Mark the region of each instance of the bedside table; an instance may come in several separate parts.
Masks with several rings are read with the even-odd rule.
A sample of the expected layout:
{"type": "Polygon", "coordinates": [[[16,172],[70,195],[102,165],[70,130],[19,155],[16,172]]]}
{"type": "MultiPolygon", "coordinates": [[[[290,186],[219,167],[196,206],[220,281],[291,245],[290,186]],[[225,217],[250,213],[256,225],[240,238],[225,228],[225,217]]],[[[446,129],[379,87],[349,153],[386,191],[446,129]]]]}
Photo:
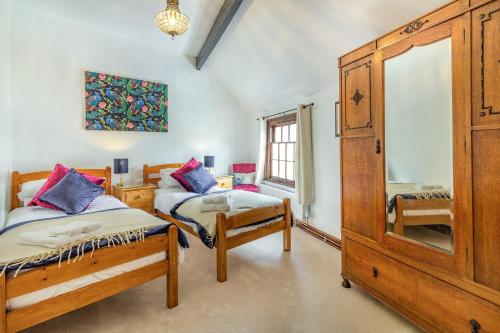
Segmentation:
{"type": "Polygon", "coordinates": [[[233,189],[233,176],[227,175],[229,176],[216,176],[217,186],[221,188],[228,189],[233,189]]]}
{"type": "Polygon", "coordinates": [[[114,185],[113,188],[113,195],[118,199],[127,205],[132,208],[136,208],[141,209],[147,212],[147,213],[154,214],[154,192],[157,186],[152,184],[135,184],[133,185],[126,185],[122,186],[114,185]]]}

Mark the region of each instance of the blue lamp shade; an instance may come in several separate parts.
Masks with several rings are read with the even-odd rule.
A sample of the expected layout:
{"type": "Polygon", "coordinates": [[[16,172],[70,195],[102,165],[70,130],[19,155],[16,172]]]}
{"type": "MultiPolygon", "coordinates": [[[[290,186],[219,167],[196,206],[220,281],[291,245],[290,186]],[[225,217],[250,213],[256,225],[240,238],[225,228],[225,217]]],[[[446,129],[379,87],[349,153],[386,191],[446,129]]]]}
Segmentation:
{"type": "Polygon", "coordinates": [[[128,173],[128,159],[124,158],[125,159],[114,159],[114,174],[124,174],[128,173]]]}
{"type": "Polygon", "coordinates": [[[207,168],[213,168],[214,166],[215,161],[215,157],[213,156],[204,156],[204,166],[207,168]]]}

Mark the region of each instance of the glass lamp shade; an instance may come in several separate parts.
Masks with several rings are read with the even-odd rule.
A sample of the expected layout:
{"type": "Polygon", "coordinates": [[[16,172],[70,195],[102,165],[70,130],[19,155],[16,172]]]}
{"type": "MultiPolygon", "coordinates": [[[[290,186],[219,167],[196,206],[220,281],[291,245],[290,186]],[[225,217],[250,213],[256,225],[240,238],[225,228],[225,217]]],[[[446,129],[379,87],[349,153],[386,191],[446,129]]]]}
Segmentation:
{"type": "Polygon", "coordinates": [[[204,166],[207,168],[212,168],[214,167],[215,157],[213,156],[204,156],[204,166]]]}
{"type": "Polygon", "coordinates": [[[158,13],[155,20],[157,26],[164,32],[170,35],[172,39],[176,36],[184,33],[188,30],[190,23],[190,19],[179,11],[179,4],[178,0],[168,0],[166,9],[158,13]]]}
{"type": "Polygon", "coordinates": [[[114,159],[114,174],[125,174],[129,172],[128,169],[128,159],[124,158],[122,159],[114,159]]]}

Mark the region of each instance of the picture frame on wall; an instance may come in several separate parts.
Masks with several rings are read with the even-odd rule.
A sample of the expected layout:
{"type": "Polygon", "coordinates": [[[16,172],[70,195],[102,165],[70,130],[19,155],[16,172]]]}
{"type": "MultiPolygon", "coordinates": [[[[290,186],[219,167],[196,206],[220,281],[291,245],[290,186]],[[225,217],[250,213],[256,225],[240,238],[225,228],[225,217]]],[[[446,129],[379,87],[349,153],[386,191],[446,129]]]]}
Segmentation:
{"type": "Polygon", "coordinates": [[[157,132],[168,132],[168,109],[169,105],[168,92],[168,85],[161,83],[137,79],[133,79],[109,74],[85,71],[85,129],[90,130],[114,131],[157,132]]]}

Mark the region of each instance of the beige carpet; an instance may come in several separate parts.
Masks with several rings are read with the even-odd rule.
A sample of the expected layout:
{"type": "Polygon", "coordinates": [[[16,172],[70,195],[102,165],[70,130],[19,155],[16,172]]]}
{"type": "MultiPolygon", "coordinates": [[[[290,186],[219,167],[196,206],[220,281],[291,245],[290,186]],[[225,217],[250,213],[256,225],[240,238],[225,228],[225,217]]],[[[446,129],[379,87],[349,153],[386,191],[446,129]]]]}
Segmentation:
{"type": "Polygon", "coordinates": [[[165,279],[159,279],[116,296],[32,328],[27,332],[82,332],[86,333],[139,332],[214,333],[237,332],[279,333],[304,332],[350,332],[384,333],[401,332],[421,332],[410,323],[369,296],[354,285],[351,289],[342,289],[340,274],[341,260],[340,252],[296,228],[293,231],[292,253],[282,253],[282,234],[277,234],[230,251],[228,265],[228,281],[222,284],[216,281],[215,250],[206,249],[198,240],[190,238],[192,246],[180,270],[180,305],[171,311],[165,307],[165,279]]]}

